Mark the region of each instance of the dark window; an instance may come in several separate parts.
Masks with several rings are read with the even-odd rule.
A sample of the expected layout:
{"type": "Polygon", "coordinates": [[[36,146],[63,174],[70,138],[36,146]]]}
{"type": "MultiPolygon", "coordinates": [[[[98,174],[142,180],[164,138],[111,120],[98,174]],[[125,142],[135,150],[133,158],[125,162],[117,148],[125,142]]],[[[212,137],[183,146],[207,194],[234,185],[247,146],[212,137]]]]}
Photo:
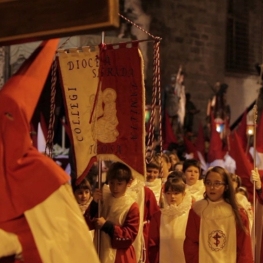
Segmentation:
{"type": "Polygon", "coordinates": [[[256,74],[255,65],[257,63],[262,63],[262,15],[260,11],[262,11],[262,1],[256,0],[252,1],[244,0],[229,0],[228,4],[226,46],[226,72],[232,72],[239,73],[256,74]],[[256,1],[259,4],[255,4],[256,1]]]}

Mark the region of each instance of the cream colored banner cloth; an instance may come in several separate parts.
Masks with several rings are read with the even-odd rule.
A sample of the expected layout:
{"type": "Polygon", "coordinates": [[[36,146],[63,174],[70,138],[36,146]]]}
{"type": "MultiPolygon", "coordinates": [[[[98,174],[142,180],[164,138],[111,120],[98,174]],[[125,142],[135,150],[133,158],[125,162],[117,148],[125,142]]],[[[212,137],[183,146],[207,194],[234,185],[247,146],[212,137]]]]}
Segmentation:
{"type": "Polygon", "coordinates": [[[76,49],[71,49],[70,52],[61,51],[59,54],[59,63],[64,94],[64,98],[66,105],[67,118],[69,123],[71,134],[71,141],[73,142],[76,167],[76,173],[78,178],[85,176],[96,157],[96,143],[94,135],[94,120],[90,124],[90,119],[98,86],[99,54],[99,48],[97,47],[92,51],[87,47],[80,51],[76,49]]]}

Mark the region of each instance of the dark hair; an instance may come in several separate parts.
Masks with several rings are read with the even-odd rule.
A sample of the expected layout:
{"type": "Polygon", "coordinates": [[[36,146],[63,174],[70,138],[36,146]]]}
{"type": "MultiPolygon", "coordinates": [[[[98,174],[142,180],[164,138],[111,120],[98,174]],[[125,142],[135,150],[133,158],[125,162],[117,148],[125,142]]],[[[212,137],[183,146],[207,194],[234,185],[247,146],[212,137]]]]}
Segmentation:
{"type": "Polygon", "coordinates": [[[168,192],[169,190],[175,192],[184,193],[185,191],[186,186],[182,179],[178,177],[172,177],[170,178],[165,182],[164,187],[164,193],[168,192]]]}
{"type": "Polygon", "coordinates": [[[185,172],[189,167],[193,166],[199,169],[199,173],[201,176],[201,169],[200,162],[198,160],[194,159],[186,159],[183,163],[183,172],[185,172]]]}
{"type": "Polygon", "coordinates": [[[130,168],[126,165],[120,162],[115,162],[110,166],[106,176],[108,182],[115,179],[119,181],[126,181],[127,183],[132,180],[132,173],[130,168]]]}
{"type": "MultiPolygon", "coordinates": [[[[223,199],[229,204],[230,204],[234,212],[236,221],[241,228],[242,229],[246,232],[247,232],[247,230],[243,223],[239,212],[239,208],[238,204],[236,200],[235,192],[233,186],[231,177],[227,170],[219,166],[215,166],[207,171],[204,178],[204,183],[211,172],[214,172],[220,174],[224,183],[225,183],[225,190],[223,194],[223,199]]],[[[208,198],[206,192],[204,194],[204,198],[206,199],[208,198]]]]}
{"type": "Polygon", "coordinates": [[[174,171],[170,173],[169,174],[167,178],[167,180],[175,178],[179,178],[179,179],[183,180],[184,184],[186,182],[185,180],[185,176],[183,172],[175,170],[176,171],[174,171]]]}
{"type": "Polygon", "coordinates": [[[76,180],[73,180],[72,183],[73,192],[76,192],[78,190],[89,190],[91,193],[91,186],[87,178],[86,177],[78,184],[76,184],[76,180]]]}
{"type": "Polygon", "coordinates": [[[182,165],[182,167],[184,162],[183,161],[180,161],[176,162],[173,166],[173,170],[176,170],[176,166],[178,165],[182,165]]]}

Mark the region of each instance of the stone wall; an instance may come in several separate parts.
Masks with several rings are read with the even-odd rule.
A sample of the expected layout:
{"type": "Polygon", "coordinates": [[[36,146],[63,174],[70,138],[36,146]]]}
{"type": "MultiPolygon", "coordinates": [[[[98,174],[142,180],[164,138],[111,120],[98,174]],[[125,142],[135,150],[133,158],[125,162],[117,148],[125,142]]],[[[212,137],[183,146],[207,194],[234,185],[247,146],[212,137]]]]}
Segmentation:
{"type": "Polygon", "coordinates": [[[5,59],[6,55],[5,53],[5,49],[4,47],[0,47],[0,90],[1,88],[5,82],[5,59]]]}

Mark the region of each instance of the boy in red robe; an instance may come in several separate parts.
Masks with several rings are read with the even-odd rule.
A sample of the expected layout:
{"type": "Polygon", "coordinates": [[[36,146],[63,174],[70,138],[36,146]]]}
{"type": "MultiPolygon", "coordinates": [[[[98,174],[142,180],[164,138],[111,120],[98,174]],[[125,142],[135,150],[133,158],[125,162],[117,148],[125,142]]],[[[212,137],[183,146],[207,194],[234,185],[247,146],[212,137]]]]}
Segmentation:
{"type": "Polygon", "coordinates": [[[145,186],[145,182],[141,181],[137,178],[133,178],[127,192],[131,196],[132,196],[139,206],[140,212],[140,224],[138,234],[133,244],[136,252],[137,262],[146,262],[147,250],[146,252],[147,247],[149,230],[149,225],[153,214],[160,210],[157,204],[156,199],[152,190],[145,186]]]}
{"type": "Polygon", "coordinates": [[[102,199],[102,190],[96,189],[93,195],[93,200],[85,215],[86,220],[91,229],[100,229],[100,252],[99,256],[102,263],[137,263],[134,246],[132,245],[138,233],[139,225],[140,221],[139,216],[139,209],[138,205],[131,196],[125,193],[132,178],[132,173],[129,167],[122,163],[117,162],[112,164],[107,173],[107,181],[110,186],[104,185],[103,202],[101,211],[101,215],[98,219],[98,201],[102,199]]]}

